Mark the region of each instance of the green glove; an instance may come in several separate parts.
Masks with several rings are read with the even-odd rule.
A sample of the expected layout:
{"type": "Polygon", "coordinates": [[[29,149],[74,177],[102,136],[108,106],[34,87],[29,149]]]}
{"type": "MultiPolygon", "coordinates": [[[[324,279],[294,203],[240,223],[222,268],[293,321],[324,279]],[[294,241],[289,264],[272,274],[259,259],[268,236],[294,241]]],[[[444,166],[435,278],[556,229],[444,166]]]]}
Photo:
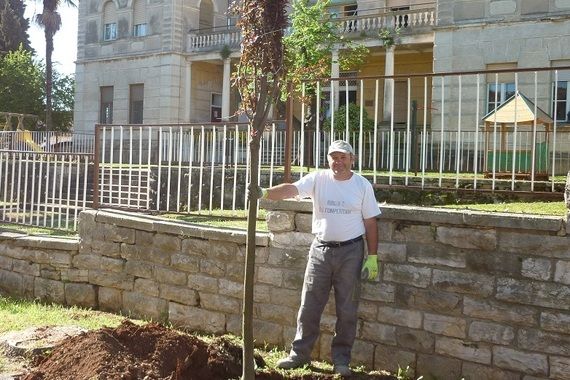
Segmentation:
{"type": "Polygon", "coordinates": [[[363,265],[361,273],[361,278],[364,280],[371,280],[375,279],[378,274],[378,268],[377,255],[368,255],[363,264],[363,265]]]}

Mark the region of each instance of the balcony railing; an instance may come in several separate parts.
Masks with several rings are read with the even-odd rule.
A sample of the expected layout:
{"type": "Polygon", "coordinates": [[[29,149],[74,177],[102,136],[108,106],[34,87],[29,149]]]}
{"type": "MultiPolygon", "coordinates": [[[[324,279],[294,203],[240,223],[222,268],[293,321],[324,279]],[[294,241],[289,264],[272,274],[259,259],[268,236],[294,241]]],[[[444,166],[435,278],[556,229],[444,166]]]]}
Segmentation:
{"type": "Polygon", "coordinates": [[[347,16],[334,20],[338,24],[338,28],[341,34],[346,35],[360,35],[371,32],[377,32],[383,29],[398,29],[403,32],[410,33],[420,30],[425,31],[426,27],[430,28],[437,25],[435,7],[425,7],[427,8],[394,11],[366,12],[369,14],[359,14],[352,16],[347,16]]]}
{"type": "MultiPolygon", "coordinates": [[[[353,16],[346,16],[333,19],[333,22],[337,24],[339,32],[344,35],[351,36],[360,36],[378,32],[383,29],[393,29],[397,28],[402,32],[406,34],[420,32],[424,32],[427,28],[431,28],[437,24],[435,7],[431,6],[426,6],[418,9],[391,11],[387,11],[383,8],[379,9],[363,10],[358,14],[353,16]]],[[[220,50],[225,46],[233,50],[239,49],[241,38],[241,32],[239,28],[234,26],[228,27],[203,29],[190,31],[188,41],[188,52],[204,52],[220,50]]]]}
{"type": "Polygon", "coordinates": [[[239,49],[241,41],[241,29],[234,27],[225,27],[221,28],[212,28],[204,30],[200,30],[190,31],[188,41],[188,50],[191,52],[212,51],[219,50],[226,46],[231,49],[239,49]]]}

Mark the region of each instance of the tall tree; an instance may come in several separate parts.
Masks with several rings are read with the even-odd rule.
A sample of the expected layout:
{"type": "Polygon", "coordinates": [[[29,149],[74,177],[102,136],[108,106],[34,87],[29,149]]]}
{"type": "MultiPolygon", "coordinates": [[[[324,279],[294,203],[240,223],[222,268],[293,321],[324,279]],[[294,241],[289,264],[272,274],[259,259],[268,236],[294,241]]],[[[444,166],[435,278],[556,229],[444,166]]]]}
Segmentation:
{"type": "MultiPolygon", "coordinates": [[[[43,9],[41,14],[37,14],[35,20],[44,30],[45,39],[46,41],[45,62],[46,66],[45,75],[46,117],[45,115],[46,130],[48,131],[53,129],[52,111],[52,97],[53,79],[52,56],[54,47],[53,42],[53,38],[56,33],[61,27],[61,16],[57,11],[60,4],[61,4],[61,0],[43,0],[43,9]]],[[[75,6],[72,0],[65,0],[65,3],[71,6],[75,6]]]]}
{"type": "MultiPolygon", "coordinates": [[[[247,114],[251,124],[251,133],[249,142],[250,154],[250,181],[249,188],[258,188],[258,177],[260,142],[270,108],[279,97],[281,79],[284,75],[282,38],[287,22],[285,8],[287,0],[242,0],[233,7],[242,16],[238,23],[242,33],[241,57],[235,75],[235,80],[242,99],[241,109],[247,114]]],[[[253,283],[255,263],[255,244],[258,201],[257,196],[250,196],[249,200],[244,287],[243,318],[242,332],[244,341],[243,352],[243,379],[249,380],[255,377],[253,348],[253,283]]]]}
{"type": "Polygon", "coordinates": [[[24,17],[25,6],[22,0],[0,0],[0,56],[4,55],[11,51],[17,51],[21,43],[25,50],[32,50],[30,45],[28,33],[29,24],[28,20],[24,17]]]}

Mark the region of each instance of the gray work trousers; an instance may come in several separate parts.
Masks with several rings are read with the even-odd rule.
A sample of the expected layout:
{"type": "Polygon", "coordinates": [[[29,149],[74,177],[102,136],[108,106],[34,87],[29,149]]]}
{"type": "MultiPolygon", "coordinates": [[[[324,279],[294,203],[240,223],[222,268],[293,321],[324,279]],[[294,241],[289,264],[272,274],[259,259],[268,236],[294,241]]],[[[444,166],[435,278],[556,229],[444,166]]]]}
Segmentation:
{"type": "Polygon", "coordinates": [[[310,247],[309,257],[305,273],[300,307],[297,318],[297,328],[290,355],[304,361],[310,361],[312,349],[320,331],[320,319],[329,297],[331,286],[334,290],[337,321],[331,347],[332,362],[336,365],[349,365],[351,357],[351,350],[356,336],[357,320],[357,313],[360,291],[360,275],[363,259],[363,240],[342,247],[327,247],[322,245],[315,239],[310,247]]]}

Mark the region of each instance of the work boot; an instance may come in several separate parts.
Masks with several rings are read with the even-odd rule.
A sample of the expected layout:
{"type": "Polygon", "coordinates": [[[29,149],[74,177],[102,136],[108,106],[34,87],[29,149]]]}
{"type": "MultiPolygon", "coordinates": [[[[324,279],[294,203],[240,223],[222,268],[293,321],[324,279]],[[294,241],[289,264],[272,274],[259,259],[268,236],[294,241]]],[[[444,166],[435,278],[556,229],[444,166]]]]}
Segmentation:
{"type": "Polygon", "coordinates": [[[309,361],[300,359],[299,357],[291,356],[287,356],[286,358],[280,359],[277,363],[277,367],[283,369],[290,369],[299,368],[304,366],[308,364],[310,364],[310,359],[309,361]]]}
{"type": "Polygon", "coordinates": [[[338,374],[343,377],[348,377],[352,376],[352,372],[348,365],[334,365],[334,371],[337,375],[338,374]]]}

